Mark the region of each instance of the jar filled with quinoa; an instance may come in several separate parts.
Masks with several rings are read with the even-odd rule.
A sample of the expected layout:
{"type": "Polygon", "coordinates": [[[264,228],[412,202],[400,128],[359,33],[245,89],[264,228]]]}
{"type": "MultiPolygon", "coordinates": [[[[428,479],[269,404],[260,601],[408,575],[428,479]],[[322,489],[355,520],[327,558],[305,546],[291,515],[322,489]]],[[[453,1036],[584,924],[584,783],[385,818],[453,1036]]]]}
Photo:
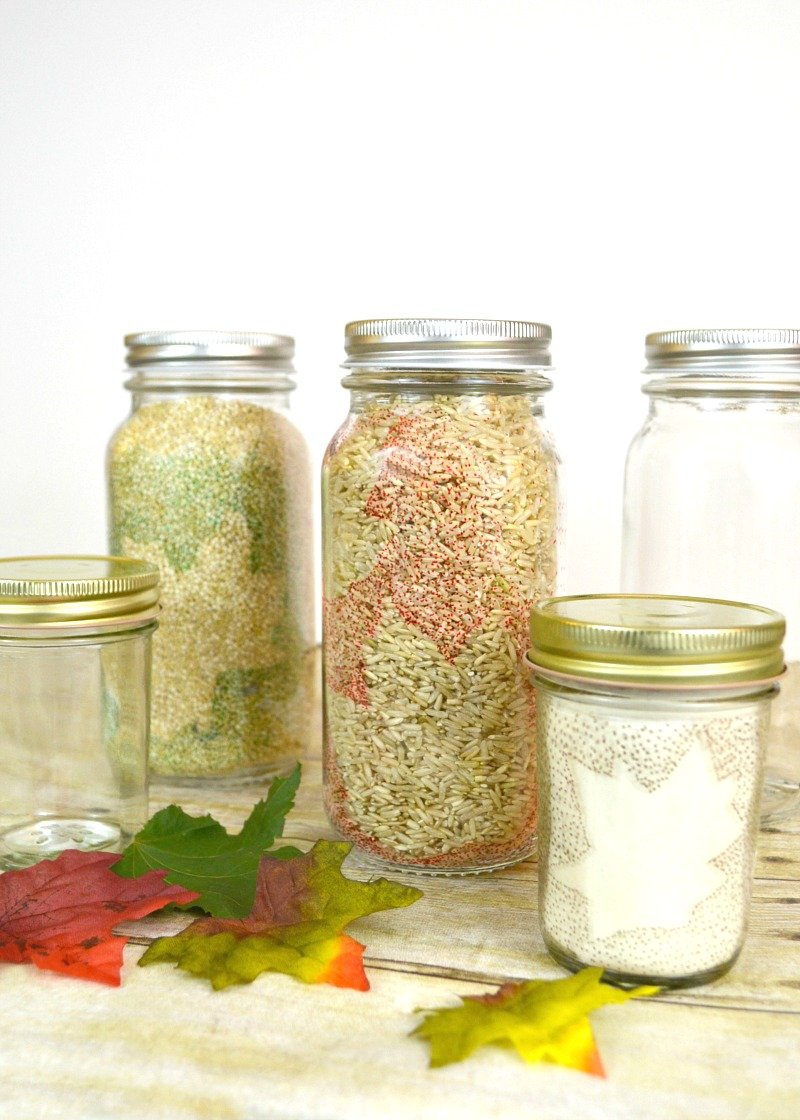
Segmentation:
{"type": "Polygon", "coordinates": [[[108,455],[110,540],[112,552],[151,561],[161,572],[163,614],[153,649],[153,685],[150,765],[152,775],[177,782],[251,780],[288,770],[307,739],[313,689],[313,573],[309,460],[304,440],[287,416],[292,380],[293,339],[274,334],[208,331],[139,333],[126,338],[134,410],[112,439],[108,455]]]}
{"type": "Polygon", "coordinates": [[[364,851],[391,865],[433,873],[479,872],[511,864],[532,854],[536,824],[534,694],[523,666],[529,611],[536,600],[553,593],[556,575],[557,457],[543,421],[542,395],[552,387],[548,377],[550,328],[536,323],[483,320],[403,319],[361,321],[346,326],[346,386],[351,392],[351,413],[328,447],[323,470],[325,706],[324,790],[327,812],[340,832],[364,851]]]}

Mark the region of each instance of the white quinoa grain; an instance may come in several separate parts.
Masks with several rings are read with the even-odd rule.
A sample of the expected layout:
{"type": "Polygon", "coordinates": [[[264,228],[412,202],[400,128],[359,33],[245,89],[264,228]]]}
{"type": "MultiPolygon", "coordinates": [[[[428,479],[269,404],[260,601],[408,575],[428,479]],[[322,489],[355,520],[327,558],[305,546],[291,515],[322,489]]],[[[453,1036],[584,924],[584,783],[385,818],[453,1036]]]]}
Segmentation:
{"type": "Polygon", "coordinates": [[[205,395],[193,395],[140,407],[115,436],[109,452],[111,539],[113,552],[153,561],[161,572],[162,616],[153,642],[151,765],[153,773],[180,778],[252,775],[285,769],[304,746],[313,680],[313,627],[308,465],[302,437],[277,411],[248,402],[205,395]]]}

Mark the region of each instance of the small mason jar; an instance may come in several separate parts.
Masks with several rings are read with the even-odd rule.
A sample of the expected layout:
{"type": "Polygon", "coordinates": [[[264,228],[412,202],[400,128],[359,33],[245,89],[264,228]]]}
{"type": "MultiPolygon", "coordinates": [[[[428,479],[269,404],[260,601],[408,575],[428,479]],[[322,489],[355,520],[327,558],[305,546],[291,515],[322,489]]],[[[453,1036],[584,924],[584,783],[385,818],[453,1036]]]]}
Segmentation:
{"type": "Polygon", "coordinates": [[[557,458],[543,419],[542,397],[548,389],[550,328],[536,323],[483,320],[395,319],[354,322],[346,327],[347,375],[342,384],[351,391],[351,413],[328,447],[323,470],[325,726],[324,795],[330,819],[344,837],[386,864],[431,873],[477,872],[510,864],[531,855],[536,827],[534,697],[523,667],[529,610],[536,600],[553,592],[556,575],[557,458]]]}
{"type": "Polygon", "coordinates": [[[161,574],[163,616],[154,642],[151,775],[178,784],[242,782],[288,771],[306,743],[313,695],[313,573],[310,464],[304,440],[288,417],[294,343],[289,337],[262,333],[173,331],[138,334],[126,338],[133,413],[112,438],[107,458],[111,550],[155,563],[161,574]]]}
{"type": "Polygon", "coordinates": [[[19,868],[57,855],[65,849],[121,851],[147,820],[147,763],[151,635],[155,629],[158,606],[158,572],[151,564],[113,557],[61,556],[0,559],[0,869],[19,868]]]}
{"type": "Polygon", "coordinates": [[[770,824],[800,810],[800,582],[796,575],[800,545],[800,329],[699,329],[658,332],[646,338],[648,416],[629,449],[625,477],[622,590],[631,593],[689,594],[771,604],[789,620],[786,648],[787,673],[773,708],[762,804],[762,820],[770,824]]]}
{"type": "Polygon", "coordinates": [[[537,688],[540,802],[539,919],[547,949],[565,967],[601,966],[611,979],[624,983],[682,987],[705,983],[727,972],[741,951],[748,913],[769,707],[783,669],[783,616],[766,608],[719,600],[657,596],[598,595],[546,599],[532,611],[530,660],[537,688]]]}

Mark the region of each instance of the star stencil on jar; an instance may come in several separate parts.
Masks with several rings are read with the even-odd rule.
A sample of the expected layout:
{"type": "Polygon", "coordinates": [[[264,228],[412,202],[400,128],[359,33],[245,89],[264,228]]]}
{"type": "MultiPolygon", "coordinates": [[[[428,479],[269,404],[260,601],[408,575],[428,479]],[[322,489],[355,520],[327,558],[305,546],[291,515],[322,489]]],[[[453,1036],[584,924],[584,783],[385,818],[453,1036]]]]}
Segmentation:
{"type": "Polygon", "coordinates": [[[693,909],[725,884],[725,875],[709,862],[723,853],[741,836],[745,825],[733,808],[738,778],[737,773],[718,780],[709,751],[696,745],[685,754],[666,781],[652,792],[637,783],[622,761],[617,759],[611,775],[599,774],[573,759],[573,775],[589,850],[578,862],[551,867],[552,876],[586,898],[590,937],[603,938],[625,931],[643,928],[675,929],[690,923],[693,909]]]}

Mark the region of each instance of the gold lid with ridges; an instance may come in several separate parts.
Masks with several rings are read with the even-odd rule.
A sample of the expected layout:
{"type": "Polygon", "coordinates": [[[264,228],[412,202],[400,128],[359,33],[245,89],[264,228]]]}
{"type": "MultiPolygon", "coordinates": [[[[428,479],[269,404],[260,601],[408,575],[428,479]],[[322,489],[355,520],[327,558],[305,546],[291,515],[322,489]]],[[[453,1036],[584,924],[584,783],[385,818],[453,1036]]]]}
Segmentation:
{"type": "Polygon", "coordinates": [[[528,657],[533,666],[558,674],[609,682],[678,687],[734,684],[770,680],[783,672],[782,644],[786,622],[778,612],[764,607],[725,600],[653,595],[585,595],[553,598],[542,601],[533,608],[530,619],[531,650],[528,657]]]}
{"type": "Polygon", "coordinates": [[[157,616],[159,595],[159,574],[156,566],[140,560],[120,557],[70,555],[66,556],[31,556],[0,559],[0,636],[42,636],[52,633],[77,633],[123,629],[151,622],[157,616]]]}

